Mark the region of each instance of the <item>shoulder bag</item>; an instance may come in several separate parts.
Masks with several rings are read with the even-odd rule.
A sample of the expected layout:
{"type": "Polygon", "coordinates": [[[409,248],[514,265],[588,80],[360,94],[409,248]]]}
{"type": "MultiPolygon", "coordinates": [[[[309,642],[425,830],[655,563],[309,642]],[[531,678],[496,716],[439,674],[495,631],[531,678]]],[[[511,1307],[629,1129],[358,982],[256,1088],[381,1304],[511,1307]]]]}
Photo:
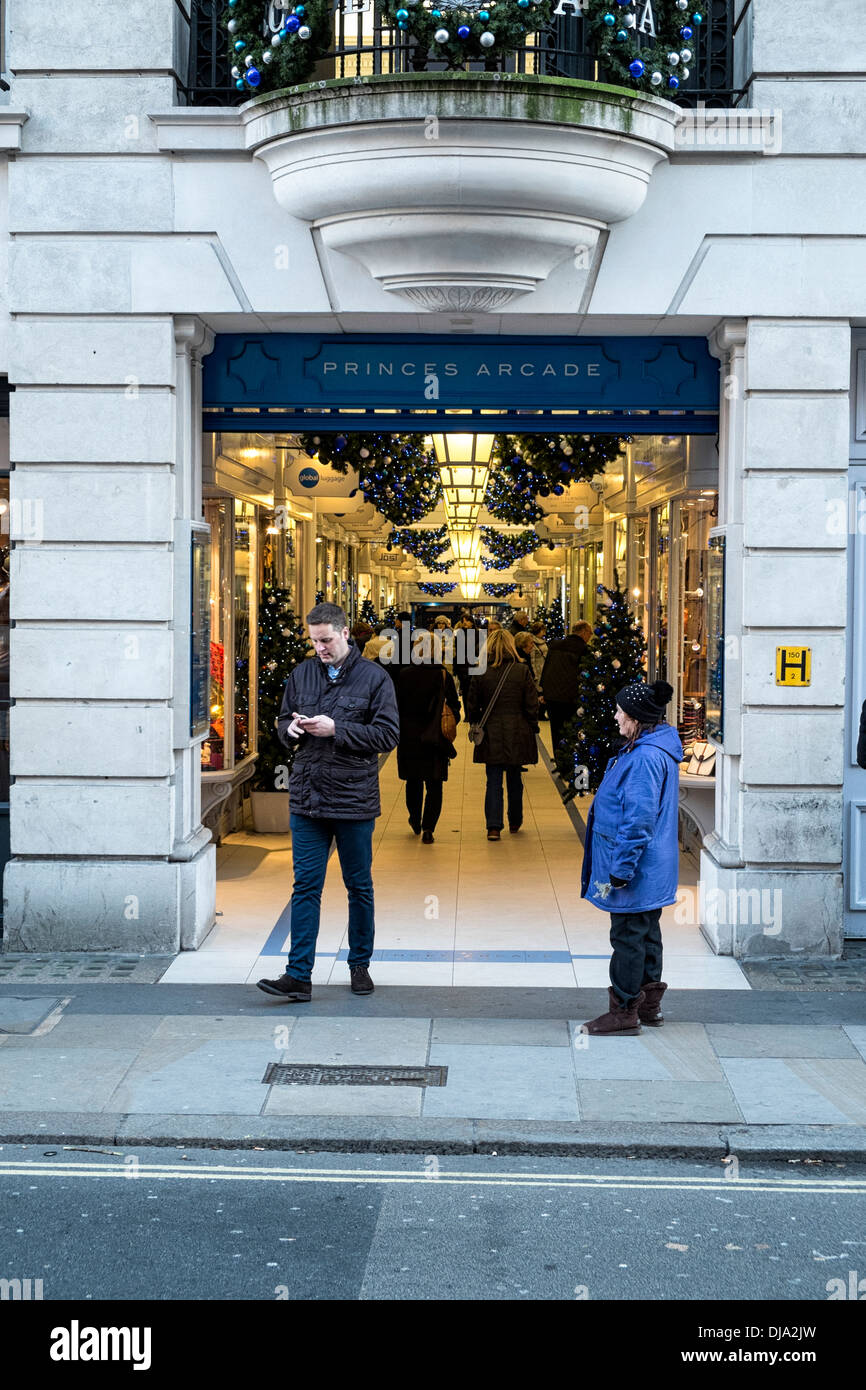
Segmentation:
{"type": "Polygon", "coordinates": [[[452,743],[456,740],[457,724],[455,715],[447,700],[447,674],[443,667],[443,686],[445,694],[442,708],[440,725],[442,735],[448,742],[452,743]]]}
{"type": "Polygon", "coordinates": [[[504,664],[504,669],[498,685],[479,722],[471,725],[468,732],[469,741],[478,746],[482,743],[485,736],[485,726],[504,684],[513,663],[504,664]]]}

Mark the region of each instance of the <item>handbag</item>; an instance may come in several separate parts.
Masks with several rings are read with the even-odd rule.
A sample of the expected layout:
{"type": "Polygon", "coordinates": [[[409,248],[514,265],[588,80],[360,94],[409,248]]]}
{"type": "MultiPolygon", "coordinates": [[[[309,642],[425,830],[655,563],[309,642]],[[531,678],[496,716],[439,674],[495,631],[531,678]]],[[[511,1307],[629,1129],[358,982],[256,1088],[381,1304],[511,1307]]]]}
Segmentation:
{"type": "MultiPolygon", "coordinates": [[[[456,715],[444,697],[440,724],[442,736],[452,744],[456,739],[457,727],[456,715]]],[[[443,668],[443,687],[447,692],[447,675],[443,668]]]]}
{"type": "Polygon", "coordinates": [[[506,664],[498,685],[479,722],[470,725],[468,736],[470,741],[476,746],[480,746],[485,736],[485,726],[510,670],[511,664],[506,664]]]}
{"type": "Polygon", "coordinates": [[[715,768],[716,749],[707,742],[697,741],[692,745],[691,756],[687,770],[690,775],[710,776],[714,774],[715,768]]]}

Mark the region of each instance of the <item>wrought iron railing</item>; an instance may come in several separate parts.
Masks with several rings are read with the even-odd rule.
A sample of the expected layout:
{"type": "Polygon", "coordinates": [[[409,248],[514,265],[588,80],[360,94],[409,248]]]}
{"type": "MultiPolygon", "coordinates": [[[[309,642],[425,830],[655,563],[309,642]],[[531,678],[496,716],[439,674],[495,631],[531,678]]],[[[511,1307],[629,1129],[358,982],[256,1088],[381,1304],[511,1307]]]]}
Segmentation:
{"type": "MultiPolygon", "coordinates": [[[[374,0],[369,10],[346,13],[338,1],[335,11],[335,40],[332,52],[315,70],[316,79],[409,72],[418,68],[417,53],[404,34],[385,27],[374,0]]],[[[190,18],[190,61],[188,81],[181,94],[189,104],[219,106],[239,104],[249,99],[249,92],[236,90],[230,71],[234,61],[225,24],[228,7],[227,0],[193,0],[190,18]]],[[[674,100],[681,106],[731,107],[743,96],[733,88],[734,0],[704,0],[705,21],[694,42],[695,56],[688,85],[678,91],[674,100]]],[[[606,78],[587,46],[583,20],[573,15],[556,16],[550,26],[531,37],[524,51],[504,55],[499,61],[499,70],[589,80],[606,78]]],[[[442,63],[423,63],[427,70],[441,69],[442,63]]]]}

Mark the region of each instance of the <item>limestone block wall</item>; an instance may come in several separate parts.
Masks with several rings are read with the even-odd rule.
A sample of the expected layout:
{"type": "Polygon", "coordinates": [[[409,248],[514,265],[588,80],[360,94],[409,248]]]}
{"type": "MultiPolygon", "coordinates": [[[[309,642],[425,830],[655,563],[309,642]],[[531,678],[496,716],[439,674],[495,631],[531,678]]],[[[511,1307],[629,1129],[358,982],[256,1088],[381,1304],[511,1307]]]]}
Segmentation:
{"type": "Polygon", "coordinates": [[[175,101],[177,71],[185,67],[179,9],[172,0],[130,8],[118,25],[116,4],[72,0],[47,25],[37,6],[9,5],[12,99],[29,114],[20,156],[9,164],[8,373],[13,385],[10,426],[12,518],[12,715],[11,861],[5,873],[6,943],[10,949],[113,949],[167,951],[197,944],[213,923],[214,850],[199,820],[198,748],[189,737],[189,523],[200,516],[200,360],[211,339],[199,320],[184,317],[178,277],[195,286],[195,260],[204,245],[185,245],[176,260],[164,250],[175,229],[171,162],[157,150],[149,111],[175,101]]]}

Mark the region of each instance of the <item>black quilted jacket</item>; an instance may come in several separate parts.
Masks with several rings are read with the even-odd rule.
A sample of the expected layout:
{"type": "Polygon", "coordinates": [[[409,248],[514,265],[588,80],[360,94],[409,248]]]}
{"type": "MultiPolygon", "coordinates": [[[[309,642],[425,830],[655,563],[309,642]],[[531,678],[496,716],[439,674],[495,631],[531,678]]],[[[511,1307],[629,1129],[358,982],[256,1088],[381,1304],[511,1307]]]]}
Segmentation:
{"type": "Polygon", "coordinates": [[[280,739],[286,746],[298,745],[289,780],[289,797],[292,812],[313,817],[340,819],[370,819],[381,813],[377,756],[396,747],[399,736],[399,721],[394,686],[385,668],[377,662],[364,660],[353,642],[338,678],[332,683],[323,664],[316,656],[302,661],[292,672],[287,681],[277,726],[280,739]],[[305,733],[296,741],[285,733],[295,711],[304,715],[326,714],[335,721],[335,736],[321,739],[305,733]]]}

